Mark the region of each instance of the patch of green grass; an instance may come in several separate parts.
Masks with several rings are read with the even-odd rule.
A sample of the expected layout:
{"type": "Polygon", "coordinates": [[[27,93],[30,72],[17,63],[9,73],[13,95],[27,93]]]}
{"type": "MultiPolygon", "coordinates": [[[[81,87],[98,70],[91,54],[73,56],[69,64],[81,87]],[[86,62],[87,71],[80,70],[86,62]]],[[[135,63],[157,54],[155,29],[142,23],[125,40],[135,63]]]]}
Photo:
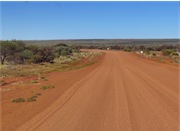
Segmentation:
{"type": "MultiPolygon", "coordinates": [[[[12,102],[18,103],[23,102],[32,102],[37,101],[37,99],[36,101],[37,97],[41,95],[41,93],[36,93],[35,95],[31,96],[31,97],[26,99],[24,98],[17,98],[12,100],[12,102]]],[[[32,91],[32,93],[33,93],[33,92],[32,91]]]]}
{"type": "Polygon", "coordinates": [[[18,103],[22,102],[26,102],[27,101],[23,98],[15,98],[17,99],[13,99],[12,102],[18,103]]]}
{"type": "Polygon", "coordinates": [[[36,101],[37,96],[35,95],[27,99],[27,102],[31,102],[36,101]]]}
{"type": "Polygon", "coordinates": [[[55,88],[53,85],[47,85],[49,86],[42,86],[39,88],[43,90],[55,88]]]}
{"type": "Polygon", "coordinates": [[[27,102],[32,102],[36,101],[37,97],[41,95],[40,93],[37,93],[31,97],[27,99],[27,102]]]}

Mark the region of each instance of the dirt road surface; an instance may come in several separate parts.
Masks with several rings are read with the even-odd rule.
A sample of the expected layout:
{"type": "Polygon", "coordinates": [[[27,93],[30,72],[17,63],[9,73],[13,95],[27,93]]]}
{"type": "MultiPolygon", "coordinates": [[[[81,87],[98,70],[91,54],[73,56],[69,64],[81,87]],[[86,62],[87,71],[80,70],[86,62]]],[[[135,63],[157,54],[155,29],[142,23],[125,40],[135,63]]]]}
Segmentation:
{"type": "MultiPolygon", "coordinates": [[[[179,131],[179,72],[178,67],[159,63],[140,58],[132,54],[124,52],[107,51],[103,61],[95,68],[90,72],[87,71],[87,74],[79,80],[75,82],[57,99],[46,109],[24,124],[19,127],[17,131],[95,131],[179,131]]],[[[78,75],[77,71],[75,75],[78,75]]]]}

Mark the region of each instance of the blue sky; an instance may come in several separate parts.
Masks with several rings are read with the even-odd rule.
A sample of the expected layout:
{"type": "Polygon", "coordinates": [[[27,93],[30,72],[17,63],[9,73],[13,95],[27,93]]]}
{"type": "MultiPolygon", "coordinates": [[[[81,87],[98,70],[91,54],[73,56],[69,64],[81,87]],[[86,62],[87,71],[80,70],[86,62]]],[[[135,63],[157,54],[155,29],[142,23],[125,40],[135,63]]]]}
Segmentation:
{"type": "Polygon", "coordinates": [[[110,39],[117,38],[121,39],[126,38],[180,38],[179,33],[179,10],[179,2],[1,2],[1,22],[2,26],[0,39],[6,40],[9,39],[31,40],[52,39],[110,39]]]}

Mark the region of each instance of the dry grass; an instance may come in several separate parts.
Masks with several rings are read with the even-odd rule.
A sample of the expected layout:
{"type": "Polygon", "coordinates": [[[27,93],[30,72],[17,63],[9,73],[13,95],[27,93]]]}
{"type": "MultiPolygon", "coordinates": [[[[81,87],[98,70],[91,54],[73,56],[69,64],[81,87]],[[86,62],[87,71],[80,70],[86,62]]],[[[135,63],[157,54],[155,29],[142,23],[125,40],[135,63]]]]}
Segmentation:
{"type": "MultiPolygon", "coordinates": [[[[35,75],[38,76],[38,79],[44,79],[44,81],[45,81],[49,80],[47,79],[43,76],[44,73],[56,71],[65,71],[73,69],[78,68],[84,67],[92,64],[95,63],[94,58],[97,56],[101,55],[101,53],[95,52],[83,52],[85,51],[78,53],[73,53],[73,55],[69,56],[60,56],[60,57],[55,59],[53,64],[49,63],[34,64],[18,65],[1,65],[0,67],[1,71],[0,76],[2,78],[12,77],[21,76],[31,76],[35,75]],[[86,61],[81,64],[77,64],[79,63],[83,60],[85,60],[86,58],[86,61]]],[[[31,82],[34,83],[34,82],[35,81],[31,82]]]]}
{"type": "MultiPolygon", "coordinates": [[[[148,58],[162,63],[177,64],[175,65],[180,64],[180,56],[172,55],[167,56],[163,56],[161,51],[150,51],[150,54],[146,54],[146,53],[141,54],[138,52],[134,52],[140,56],[148,58]]],[[[178,53],[179,55],[179,52],[178,53]]]]}
{"type": "Polygon", "coordinates": [[[36,94],[26,99],[25,98],[21,98],[21,97],[13,99],[12,102],[16,103],[27,102],[32,102],[37,101],[38,96],[42,95],[40,94],[42,93],[36,93],[36,94]]]}
{"type": "Polygon", "coordinates": [[[49,86],[42,86],[39,88],[43,90],[55,88],[53,85],[47,85],[49,86]]]}

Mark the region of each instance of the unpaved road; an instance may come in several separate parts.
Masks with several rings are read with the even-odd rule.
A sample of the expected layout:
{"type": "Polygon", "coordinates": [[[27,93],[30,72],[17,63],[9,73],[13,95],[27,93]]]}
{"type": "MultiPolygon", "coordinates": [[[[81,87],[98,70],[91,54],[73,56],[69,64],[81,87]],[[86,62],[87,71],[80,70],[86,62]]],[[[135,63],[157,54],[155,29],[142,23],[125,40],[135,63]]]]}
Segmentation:
{"type": "Polygon", "coordinates": [[[87,73],[81,80],[77,81],[46,109],[28,122],[19,127],[18,131],[35,131],[33,130],[42,131],[179,131],[179,125],[179,71],[177,67],[146,60],[125,52],[119,52],[107,51],[102,63],[92,71],[87,73]]]}

